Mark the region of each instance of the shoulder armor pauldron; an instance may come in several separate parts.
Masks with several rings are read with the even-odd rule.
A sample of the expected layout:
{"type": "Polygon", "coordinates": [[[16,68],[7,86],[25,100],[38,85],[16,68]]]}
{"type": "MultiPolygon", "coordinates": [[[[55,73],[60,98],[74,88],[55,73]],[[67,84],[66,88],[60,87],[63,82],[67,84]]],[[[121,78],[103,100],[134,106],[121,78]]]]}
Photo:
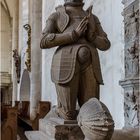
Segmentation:
{"type": "Polygon", "coordinates": [[[69,22],[69,16],[66,12],[66,10],[64,6],[60,5],[61,6],[56,7],[56,11],[59,12],[58,17],[57,23],[58,29],[60,32],[63,32],[67,26],[69,22]]]}

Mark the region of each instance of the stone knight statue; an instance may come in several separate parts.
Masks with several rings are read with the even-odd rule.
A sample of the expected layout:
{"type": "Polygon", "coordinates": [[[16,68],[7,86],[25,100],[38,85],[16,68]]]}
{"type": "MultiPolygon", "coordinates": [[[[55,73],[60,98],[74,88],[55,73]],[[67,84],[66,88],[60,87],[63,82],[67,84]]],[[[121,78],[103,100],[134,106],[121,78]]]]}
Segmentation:
{"type": "Polygon", "coordinates": [[[84,4],[82,0],[65,0],[64,6],[59,6],[56,8],[56,12],[50,15],[46,22],[46,26],[43,32],[41,41],[40,46],[43,49],[47,49],[59,46],[58,47],[55,52],[53,58],[51,70],[51,76],[52,80],[55,84],[57,93],[58,101],[58,105],[57,109],[59,116],[67,120],[71,120],[75,119],[77,115],[76,106],[77,100],[80,107],[87,101],[91,98],[95,97],[95,98],[99,99],[99,86],[103,83],[100,65],[97,49],[104,51],[110,48],[110,43],[105,32],[104,32],[102,28],[99,20],[96,16],[92,14],[92,7],[89,7],[86,11],[82,9],[84,4]]]}

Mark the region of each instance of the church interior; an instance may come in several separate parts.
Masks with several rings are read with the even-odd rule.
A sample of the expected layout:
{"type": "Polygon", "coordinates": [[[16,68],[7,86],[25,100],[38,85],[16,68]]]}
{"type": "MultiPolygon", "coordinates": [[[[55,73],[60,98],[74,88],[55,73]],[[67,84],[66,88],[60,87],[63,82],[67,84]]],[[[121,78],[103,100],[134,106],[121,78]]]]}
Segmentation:
{"type": "MultiPolygon", "coordinates": [[[[1,111],[1,139],[4,140],[84,140],[84,138],[75,138],[75,134],[71,134],[71,138],[51,138],[48,135],[54,131],[53,133],[59,133],[57,127],[53,127],[54,124],[47,126],[47,116],[52,109],[59,104],[58,91],[55,87],[56,85],[51,79],[51,66],[53,62],[54,55],[57,51],[57,47],[49,49],[41,49],[40,45],[42,33],[47,23],[49,16],[56,11],[59,5],[64,5],[66,0],[0,0],[1,21],[0,32],[1,36],[0,55],[0,71],[1,111]]],[[[113,119],[114,125],[112,138],[101,139],[92,137],[93,138],[85,138],[85,140],[139,140],[140,112],[139,79],[140,81],[139,68],[140,28],[139,30],[140,18],[139,12],[140,8],[140,4],[139,0],[83,0],[84,5],[83,9],[87,10],[89,6],[93,6],[91,13],[98,17],[102,27],[110,42],[110,48],[106,51],[102,51],[98,50],[104,84],[100,86],[99,101],[104,104],[109,111],[113,119]]],[[[75,128],[79,137],[83,134],[83,133],[76,123],[75,128]]],[[[48,41],[56,39],[57,35],[55,36],[51,35],[48,41]]],[[[64,124],[71,123],[68,119],[64,124]]],[[[60,25],[66,21],[62,19],[60,25]]],[[[61,123],[62,131],[64,129],[61,123]]],[[[90,77],[86,80],[90,81],[90,77]]],[[[62,11],[65,16],[64,10],[62,11]]]]}

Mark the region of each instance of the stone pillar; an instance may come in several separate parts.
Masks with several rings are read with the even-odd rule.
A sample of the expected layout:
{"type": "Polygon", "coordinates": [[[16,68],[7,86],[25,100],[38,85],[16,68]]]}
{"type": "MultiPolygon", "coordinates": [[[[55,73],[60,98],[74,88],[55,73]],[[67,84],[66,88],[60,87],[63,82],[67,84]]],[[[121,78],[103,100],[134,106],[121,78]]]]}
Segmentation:
{"type": "Polygon", "coordinates": [[[40,46],[40,38],[42,30],[42,0],[31,0],[29,4],[30,4],[29,15],[29,23],[31,26],[31,81],[30,98],[30,102],[31,118],[32,120],[35,116],[37,109],[38,102],[41,98],[41,67],[42,61],[41,63],[42,58],[40,46]]]}
{"type": "Polygon", "coordinates": [[[124,112],[125,118],[125,127],[138,127],[140,122],[139,117],[139,100],[140,102],[139,93],[139,51],[138,52],[139,46],[139,0],[123,0],[123,3],[125,7],[124,10],[123,14],[124,18],[125,38],[125,79],[121,81],[120,80],[120,84],[124,89],[124,108],[125,114],[124,112]]]}
{"type": "MultiPolygon", "coordinates": [[[[12,50],[18,49],[18,28],[19,24],[18,20],[19,22],[18,16],[19,18],[19,0],[14,0],[13,2],[15,3],[12,5],[16,6],[13,8],[13,24],[12,22],[13,27],[12,30],[13,28],[12,33],[12,50]]],[[[17,84],[17,79],[16,70],[15,63],[13,57],[12,58],[12,79],[13,85],[13,89],[12,93],[13,91],[12,98],[12,105],[14,105],[14,101],[18,100],[17,99],[17,87],[18,89],[17,84]]]]}

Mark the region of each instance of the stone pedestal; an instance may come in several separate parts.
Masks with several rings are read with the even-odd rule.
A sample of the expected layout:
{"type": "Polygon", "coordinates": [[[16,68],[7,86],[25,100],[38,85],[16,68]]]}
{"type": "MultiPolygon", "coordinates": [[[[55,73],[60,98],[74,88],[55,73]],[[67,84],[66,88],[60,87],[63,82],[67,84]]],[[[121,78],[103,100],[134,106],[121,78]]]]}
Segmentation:
{"type": "Polygon", "coordinates": [[[51,118],[49,119],[41,119],[40,122],[40,126],[39,131],[29,131],[25,132],[26,137],[27,135],[28,140],[62,140],[60,139],[65,140],[84,140],[84,135],[81,129],[77,123],[76,121],[64,121],[63,119],[57,118],[51,118]]]}
{"type": "Polygon", "coordinates": [[[26,131],[25,134],[27,136],[28,140],[84,140],[84,135],[81,129],[76,120],[65,120],[59,117],[57,113],[56,108],[52,108],[50,112],[46,115],[44,119],[40,119],[39,122],[39,131],[26,131]]]}
{"type": "Polygon", "coordinates": [[[120,84],[124,89],[124,99],[125,123],[125,127],[138,127],[140,122],[139,117],[139,100],[140,102],[139,93],[139,0],[133,0],[129,1],[127,0],[123,0],[123,4],[125,5],[124,13],[123,11],[125,30],[125,79],[121,81],[120,80],[120,84]]]}

